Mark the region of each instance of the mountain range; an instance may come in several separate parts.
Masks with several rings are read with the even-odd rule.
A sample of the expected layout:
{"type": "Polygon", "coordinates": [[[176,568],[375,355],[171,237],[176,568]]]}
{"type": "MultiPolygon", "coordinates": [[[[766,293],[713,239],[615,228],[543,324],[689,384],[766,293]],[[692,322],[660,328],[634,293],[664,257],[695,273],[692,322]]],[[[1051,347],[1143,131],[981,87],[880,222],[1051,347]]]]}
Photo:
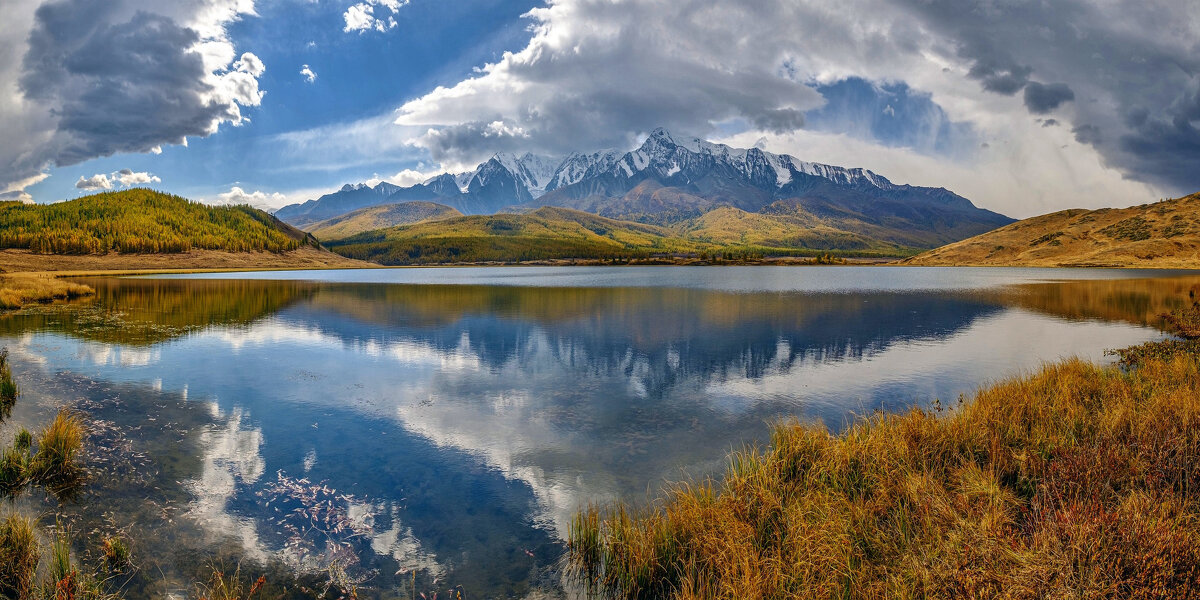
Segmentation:
{"type": "Polygon", "coordinates": [[[287,206],[274,213],[279,219],[310,231],[314,225],[366,207],[415,201],[439,203],[467,215],[527,212],[542,207],[570,208],[614,219],[673,227],[684,226],[719,209],[721,215],[735,215],[748,229],[767,221],[794,229],[821,227],[890,245],[923,249],[959,240],[1011,223],[1013,219],[975,206],[968,200],[945,189],[896,184],[869,170],[808,162],[756,148],[740,149],[695,138],[678,138],[662,128],[654,130],[639,147],[629,151],[608,150],[571,154],[559,160],[533,154],[497,154],[468,173],[439,175],[419,184],[403,188],[389,183],[346,185],[338,191],[307,202],[287,206]]]}

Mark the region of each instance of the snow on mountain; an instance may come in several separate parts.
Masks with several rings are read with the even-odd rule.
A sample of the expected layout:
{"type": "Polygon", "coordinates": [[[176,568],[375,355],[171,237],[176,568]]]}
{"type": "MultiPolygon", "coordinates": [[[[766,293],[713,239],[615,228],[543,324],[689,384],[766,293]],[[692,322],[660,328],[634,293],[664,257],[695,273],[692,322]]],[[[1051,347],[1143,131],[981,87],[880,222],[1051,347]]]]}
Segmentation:
{"type": "Polygon", "coordinates": [[[664,177],[672,177],[686,171],[688,165],[706,168],[712,166],[729,168],[758,184],[764,168],[769,168],[774,177],[774,188],[782,188],[795,180],[799,174],[819,177],[844,185],[864,184],[888,190],[894,185],[882,176],[861,168],[846,168],[804,161],[789,155],[779,155],[757,149],[741,149],[696,138],[676,138],[663,127],[652,131],[640,147],[623,155],[615,161],[609,172],[618,177],[632,178],[635,174],[649,169],[664,177]]]}
{"type": "Polygon", "coordinates": [[[586,178],[596,176],[611,169],[624,152],[613,149],[608,149],[590,153],[573,153],[565,158],[554,171],[550,181],[546,187],[546,191],[552,190],[576,183],[586,178]]]}

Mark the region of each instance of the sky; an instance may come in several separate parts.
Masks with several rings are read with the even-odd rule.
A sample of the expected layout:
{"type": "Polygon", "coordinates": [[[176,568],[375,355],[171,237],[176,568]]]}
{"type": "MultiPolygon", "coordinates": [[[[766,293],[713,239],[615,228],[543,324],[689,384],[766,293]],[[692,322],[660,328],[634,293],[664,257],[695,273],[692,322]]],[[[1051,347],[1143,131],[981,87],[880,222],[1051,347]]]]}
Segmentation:
{"type": "Polygon", "coordinates": [[[633,0],[3,0],[0,4],[0,198],[50,203],[98,191],[147,186],[211,203],[248,203],[270,208],[314,198],[349,183],[388,181],[406,186],[441,172],[466,171],[500,150],[564,156],[567,152],[633,148],[655,126],[740,147],[756,146],[809,161],[871,169],[897,182],[949,188],[981,206],[1020,218],[1072,207],[1127,206],[1200,191],[1200,3],[1193,0],[756,0],[752,2],[633,0]]]}

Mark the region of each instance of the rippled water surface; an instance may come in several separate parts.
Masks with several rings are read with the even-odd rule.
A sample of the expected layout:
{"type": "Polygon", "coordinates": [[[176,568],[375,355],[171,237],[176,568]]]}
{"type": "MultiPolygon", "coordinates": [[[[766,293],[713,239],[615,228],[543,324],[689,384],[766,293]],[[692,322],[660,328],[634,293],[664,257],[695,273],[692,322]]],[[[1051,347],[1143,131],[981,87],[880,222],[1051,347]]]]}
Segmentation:
{"type": "Polygon", "coordinates": [[[471,598],[560,596],[562,540],[571,513],[588,501],[645,497],[665,481],[716,473],[729,449],[765,439],[772,421],[794,417],[840,427],[855,415],[954,400],[984,383],[1070,355],[1105,361],[1104,350],[1159,338],[1156,315],[1181,304],[1200,276],[1187,273],[1096,270],[722,267],[718,268],[471,268],[266,273],[88,280],[99,292],[95,299],[0,316],[0,345],[8,347],[24,396],[0,432],[7,441],[17,426],[35,427],[64,404],[82,410],[93,424],[89,447],[91,478],[82,497],[62,507],[36,495],[20,499],[18,508],[46,515],[56,511],[79,532],[82,551],[103,532],[120,531],[132,538],[141,569],[127,587],[132,596],[185,595],[210,563],[243,559],[243,568],[300,575],[318,586],[334,564],[363,586],[364,597],[411,597],[412,592],[463,588],[471,598]]]}

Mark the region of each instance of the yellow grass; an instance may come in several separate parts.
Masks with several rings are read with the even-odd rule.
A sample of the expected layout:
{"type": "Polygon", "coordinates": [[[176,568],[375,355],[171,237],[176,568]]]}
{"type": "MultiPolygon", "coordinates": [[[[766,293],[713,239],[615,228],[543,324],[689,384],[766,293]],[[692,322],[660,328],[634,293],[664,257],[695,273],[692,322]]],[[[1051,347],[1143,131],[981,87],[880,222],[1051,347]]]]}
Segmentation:
{"type": "Polygon", "coordinates": [[[906,260],[906,264],[934,266],[1089,266],[1167,268],[1200,268],[1200,226],[1195,225],[1200,215],[1200,193],[1185,197],[1121,209],[1108,208],[1096,210],[1073,209],[1025,219],[993,231],[929,251],[906,260]]]}
{"type": "Polygon", "coordinates": [[[579,577],[620,598],[1192,598],[1200,589],[1200,358],[1195,345],[1179,344],[1175,351],[1143,354],[1135,369],[1122,370],[1072,359],[988,388],[948,412],[917,410],[862,419],[837,436],[816,425],[789,423],[778,426],[769,446],[735,453],[721,480],[674,486],[649,507],[591,506],[577,515],[569,534],[570,561],[579,577]]]}
{"type": "Polygon", "coordinates": [[[89,286],[59,279],[49,274],[16,274],[14,275],[0,275],[0,309],[17,309],[29,304],[80,297],[95,294],[94,289],[89,286]]]}

